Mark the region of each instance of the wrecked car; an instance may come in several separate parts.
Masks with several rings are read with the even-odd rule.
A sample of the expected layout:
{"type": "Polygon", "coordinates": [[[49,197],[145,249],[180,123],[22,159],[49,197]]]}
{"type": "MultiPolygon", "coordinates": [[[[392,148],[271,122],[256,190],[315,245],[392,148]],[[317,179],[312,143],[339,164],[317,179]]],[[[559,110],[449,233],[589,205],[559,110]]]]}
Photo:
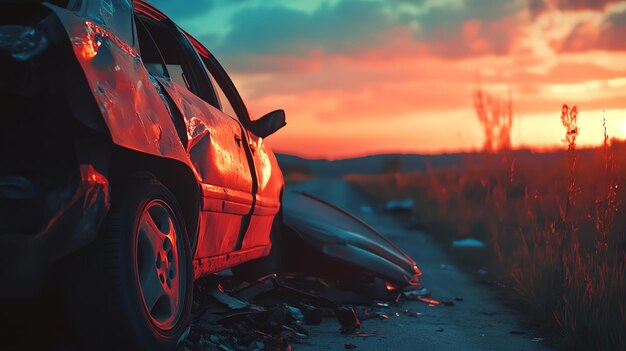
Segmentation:
{"type": "Polygon", "coordinates": [[[146,1],[108,0],[0,0],[0,97],[3,107],[0,137],[0,302],[45,295],[51,285],[62,292],[64,305],[83,349],[171,350],[180,344],[189,330],[193,294],[202,279],[229,268],[253,286],[273,287],[285,295],[330,305],[348,332],[358,324],[351,309],[343,310],[336,302],[365,301],[419,286],[420,272],[414,261],[382,235],[356,217],[306,193],[289,192],[284,199],[284,178],[274,155],[264,140],[286,124],[284,111],[277,110],[257,119],[251,118],[234,84],[214,56],[201,44],[146,1]],[[294,286],[310,291],[333,280],[354,293],[325,289],[328,296],[302,295],[294,286]],[[253,283],[258,278],[276,272],[282,277],[253,283]],[[304,272],[306,279],[298,281],[298,273],[304,272]],[[372,288],[368,297],[363,291],[372,288]]]}
{"type": "Polygon", "coordinates": [[[0,86],[2,105],[0,148],[0,299],[36,297],[58,267],[63,267],[63,288],[76,332],[87,349],[172,350],[184,336],[189,323],[193,280],[271,254],[271,235],[279,220],[284,181],[275,156],[263,140],[285,125],[285,113],[279,109],[257,119],[252,119],[228,74],[205,47],[150,4],[139,0],[80,0],[22,1],[0,1],[0,86]]]}

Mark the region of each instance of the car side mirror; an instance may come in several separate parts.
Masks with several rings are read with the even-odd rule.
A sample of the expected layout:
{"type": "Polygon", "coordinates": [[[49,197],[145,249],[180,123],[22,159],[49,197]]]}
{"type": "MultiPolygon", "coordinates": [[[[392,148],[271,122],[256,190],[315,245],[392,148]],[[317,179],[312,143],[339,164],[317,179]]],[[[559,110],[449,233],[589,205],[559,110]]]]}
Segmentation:
{"type": "Polygon", "coordinates": [[[251,123],[250,131],[258,137],[265,138],[270,135],[274,133],[286,125],[286,118],[284,110],[280,109],[281,110],[275,110],[252,122],[251,123]]]}

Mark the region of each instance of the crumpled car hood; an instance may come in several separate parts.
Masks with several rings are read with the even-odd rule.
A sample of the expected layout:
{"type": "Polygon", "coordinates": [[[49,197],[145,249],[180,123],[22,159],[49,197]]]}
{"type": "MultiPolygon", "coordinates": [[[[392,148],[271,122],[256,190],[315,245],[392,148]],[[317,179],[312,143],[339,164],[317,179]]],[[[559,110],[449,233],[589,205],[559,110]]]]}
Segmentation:
{"type": "Polygon", "coordinates": [[[291,191],[285,194],[283,205],[283,218],[284,224],[296,232],[307,245],[324,254],[372,272],[377,276],[391,283],[401,285],[417,285],[421,273],[413,260],[387,238],[363,221],[347,212],[331,204],[304,192],[291,191]]]}

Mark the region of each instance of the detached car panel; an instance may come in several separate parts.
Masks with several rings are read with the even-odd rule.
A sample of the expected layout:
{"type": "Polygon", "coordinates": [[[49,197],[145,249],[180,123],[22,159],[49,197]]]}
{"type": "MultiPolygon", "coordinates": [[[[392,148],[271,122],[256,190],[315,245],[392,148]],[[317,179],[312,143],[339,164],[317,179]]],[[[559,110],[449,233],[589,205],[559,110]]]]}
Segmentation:
{"type": "Polygon", "coordinates": [[[376,276],[388,282],[393,286],[403,287],[410,285],[418,285],[421,273],[415,262],[392,242],[366,223],[345,211],[316,197],[303,192],[290,191],[285,195],[284,204],[284,223],[310,248],[326,256],[355,266],[362,270],[371,272],[376,276]]]}

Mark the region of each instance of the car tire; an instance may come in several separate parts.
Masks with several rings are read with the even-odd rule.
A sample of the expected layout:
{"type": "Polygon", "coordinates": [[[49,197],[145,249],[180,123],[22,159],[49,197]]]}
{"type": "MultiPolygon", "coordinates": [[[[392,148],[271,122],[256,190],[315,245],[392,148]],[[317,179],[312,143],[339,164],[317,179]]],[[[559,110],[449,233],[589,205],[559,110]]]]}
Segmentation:
{"type": "Polygon", "coordinates": [[[279,277],[284,271],[284,245],[282,233],[282,208],[277,214],[272,224],[270,235],[270,239],[272,246],[270,253],[266,256],[258,259],[243,263],[232,268],[233,274],[238,278],[245,281],[251,282],[270,274],[277,274],[279,277]]]}
{"type": "Polygon", "coordinates": [[[175,198],[169,190],[155,179],[148,178],[133,182],[119,189],[113,188],[111,207],[102,230],[95,242],[78,255],[68,276],[68,303],[81,350],[173,350],[184,336],[189,326],[192,298],[193,271],[190,244],[184,225],[182,214],[175,198]]]}

